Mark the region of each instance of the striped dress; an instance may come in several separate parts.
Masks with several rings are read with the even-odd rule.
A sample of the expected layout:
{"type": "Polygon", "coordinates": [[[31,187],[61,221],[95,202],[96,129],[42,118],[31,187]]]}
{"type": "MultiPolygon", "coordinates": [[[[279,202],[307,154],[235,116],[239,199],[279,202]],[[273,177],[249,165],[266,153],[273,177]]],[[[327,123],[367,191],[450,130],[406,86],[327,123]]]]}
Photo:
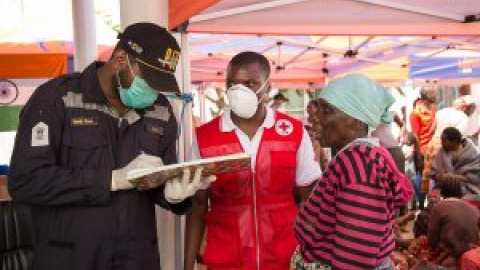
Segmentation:
{"type": "Polygon", "coordinates": [[[411,184],[404,174],[399,172],[387,151],[383,148],[364,143],[358,143],[350,146],[336,156],[327,169],[310,196],[299,212],[295,225],[295,233],[300,245],[300,249],[302,256],[306,262],[317,262],[330,265],[332,269],[343,269],[347,270],[362,269],[373,269],[384,261],[394,248],[395,242],[393,231],[395,210],[405,205],[412,193],[411,184]]]}

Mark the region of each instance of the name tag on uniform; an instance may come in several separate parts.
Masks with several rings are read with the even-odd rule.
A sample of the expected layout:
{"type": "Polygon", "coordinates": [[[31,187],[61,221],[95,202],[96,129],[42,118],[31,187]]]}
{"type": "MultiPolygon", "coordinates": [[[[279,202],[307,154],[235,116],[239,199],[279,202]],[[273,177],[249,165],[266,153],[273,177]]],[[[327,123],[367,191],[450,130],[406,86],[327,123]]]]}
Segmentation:
{"type": "Polygon", "coordinates": [[[71,117],[70,125],[71,127],[90,126],[98,126],[98,119],[93,117],[73,117],[72,119],[71,117]]]}
{"type": "Polygon", "coordinates": [[[147,122],[146,127],[147,132],[153,133],[161,136],[164,135],[164,128],[161,126],[155,125],[148,123],[147,122]]]}

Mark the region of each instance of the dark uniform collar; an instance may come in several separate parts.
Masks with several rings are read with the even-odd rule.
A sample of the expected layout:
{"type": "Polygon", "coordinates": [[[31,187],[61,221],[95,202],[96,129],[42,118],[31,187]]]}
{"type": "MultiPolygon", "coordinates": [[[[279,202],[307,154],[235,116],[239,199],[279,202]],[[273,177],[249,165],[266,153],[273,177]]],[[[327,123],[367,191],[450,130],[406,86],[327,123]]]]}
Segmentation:
{"type": "Polygon", "coordinates": [[[108,100],[104,95],[99,81],[98,74],[98,69],[104,65],[104,62],[95,61],[83,70],[81,74],[80,85],[81,91],[83,94],[83,101],[86,103],[95,103],[108,104],[108,100]]]}
{"type": "MultiPolygon", "coordinates": [[[[116,118],[120,118],[117,111],[110,107],[108,99],[105,96],[100,85],[98,74],[98,68],[104,65],[104,62],[92,62],[80,75],[80,90],[83,96],[82,101],[86,104],[91,103],[102,104],[106,106],[111,113],[110,114],[116,118]]],[[[122,118],[126,119],[130,125],[140,119],[139,111],[134,110],[129,110],[122,118]]]]}
{"type": "MultiPolygon", "coordinates": [[[[80,90],[83,95],[82,99],[83,103],[94,103],[107,105],[109,108],[109,100],[105,97],[101,88],[98,76],[98,68],[102,67],[105,63],[96,61],[86,67],[80,75],[80,90]]],[[[136,122],[142,115],[152,115],[149,117],[161,119],[167,121],[173,113],[170,103],[165,96],[160,95],[151,107],[144,109],[132,109],[122,118],[126,118],[130,124],[136,122]],[[159,111],[163,115],[156,115],[159,111]],[[168,109],[165,112],[163,108],[168,109]],[[155,108],[156,105],[159,108],[155,108]]],[[[116,112],[111,114],[117,115],[116,112]]]]}

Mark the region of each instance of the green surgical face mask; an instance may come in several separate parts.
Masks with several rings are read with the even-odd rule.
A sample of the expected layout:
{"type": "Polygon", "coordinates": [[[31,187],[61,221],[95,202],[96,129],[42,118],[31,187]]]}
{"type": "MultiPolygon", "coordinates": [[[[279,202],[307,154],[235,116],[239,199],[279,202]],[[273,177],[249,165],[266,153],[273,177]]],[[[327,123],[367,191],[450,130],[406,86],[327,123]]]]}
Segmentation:
{"type": "Polygon", "coordinates": [[[145,80],[134,74],[127,56],[128,64],[134,78],[133,82],[129,88],[123,88],[121,85],[118,73],[117,71],[118,88],[120,97],[122,102],[128,107],[138,109],[142,109],[151,106],[155,102],[157,98],[159,93],[149,86],[145,80]]]}

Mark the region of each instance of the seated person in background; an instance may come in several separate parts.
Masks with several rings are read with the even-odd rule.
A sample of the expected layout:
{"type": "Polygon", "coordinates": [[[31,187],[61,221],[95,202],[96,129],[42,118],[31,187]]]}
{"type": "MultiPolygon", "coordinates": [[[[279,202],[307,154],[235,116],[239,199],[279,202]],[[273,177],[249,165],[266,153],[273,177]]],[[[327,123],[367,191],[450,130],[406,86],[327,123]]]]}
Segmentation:
{"type": "MultiPolygon", "coordinates": [[[[403,255],[396,253],[392,260],[398,265],[402,264],[402,261],[406,261],[409,256],[416,258],[422,258],[429,261],[435,261],[435,259],[438,254],[430,250],[427,238],[428,229],[430,217],[433,208],[440,202],[442,197],[446,199],[453,198],[460,198],[461,194],[461,187],[458,182],[449,182],[449,185],[443,185],[441,190],[439,189],[435,189],[430,192],[428,198],[428,206],[418,215],[413,227],[414,235],[414,239],[406,239],[401,237],[400,233],[396,233],[396,239],[397,247],[402,248],[408,247],[405,255],[403,255]]],[[[409,269],[404,267],[399,266],[394,269],[409,269]]]]}
{"type": "Polygon", "coordinates": [[[428,235],[429,245],[432,251],[439,248],[442,252],[435,262],[440,265],[447,267],[455,266],[460,261],[463,254],[471,249],[472,245],[476,245],[478,241],[478,223],[480,215],[477,209],[467,203],[455,198],[448,198],[438,203],[432,210],[429,222],[428,235]]]}
{"type": "MultiPolygon", "coordinates": [[[[419,254],[422,249],[429,249],[426,241],[426,237],[428,229],[429,218],[431,211],[436,204],[441,200],[442,195],[439,189],[433,189],[428,195],[428,206],[423,210],[419,213],[414,222],[413,231],[414,239],[402,237],[401,230],[397,228],[395,232],[396,236],[396,242],[397,248],[402,249],[408,248],[411,254],[419,254]]],[[[451,187],[449,186],[444,188],[451,190],[451,191],[446,190],[443,194],[447,194],[447,198],[452,194],[458,194],[456,187],[451,187]]]]}
{"type": "Polygon", "coordinates": [[[480,156],[474,145],[468,140],[463,138],[459,130],[450,126],[443,131],[441,137],[442,147],[439,151],[432,165],[430,176],[436,181],[436,185],[441,185],[449,181],[459,180],[462,183],[463,195],[470,194],[479,194],[480,192],[478,187],[480,184],[480,156]]]}
{"type": "Polygon", "coordinates": [[[422,174],[422,182],[424,182],[426,187],[425,192],[432,190],[434,185],[430,180],[430,175],[431,167],[434,161],[439,150],[442,146],[441,141],[441,135],[444,130],[449,127],[454,127],[459,130],[461,134],[464,134],[467,127],[468,116],[461,110],[454,108],[445,108],[438,111],[436,115],[435,122],[435,131],[432,139],[429,143],[424,154],[424,166],[422,174]]]}
{"type": "Polygon", "coordinates": [[[410,265],[416,265],[412,269],[459,269],[463,270],[480,269],[480,249],[474,249],[478,241],[478,221],[480,217],[479,211],[459,198],[461,195],[461,184],[457,181],[452,181],[445,185],[442,185],[441,194],[444,199],[434,204],[429,213],[428,217],[428,237],[422,233],[415,238],[408,250],[407,257],[409,257],[410,265]],[[466,265],[472,265],[473,262],[477,268],[466,268],[466,265]]]}

